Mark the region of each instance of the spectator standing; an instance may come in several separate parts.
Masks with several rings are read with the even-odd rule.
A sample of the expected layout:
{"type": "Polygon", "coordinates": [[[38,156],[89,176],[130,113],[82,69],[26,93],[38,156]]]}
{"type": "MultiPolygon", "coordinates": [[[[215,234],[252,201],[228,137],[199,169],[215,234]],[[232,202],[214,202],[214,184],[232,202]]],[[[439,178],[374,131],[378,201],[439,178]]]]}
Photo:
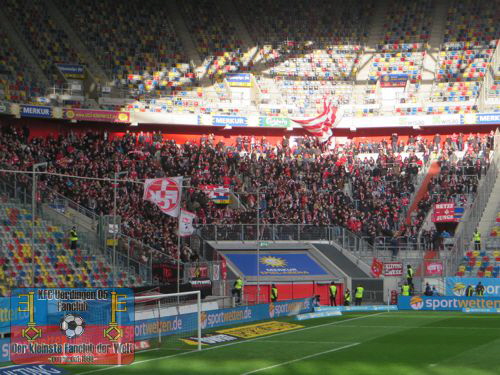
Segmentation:
{"type": "Polygon", "coordinates": [[[484,291],[485,289],[481,282],[478,282],[477,287],[476,285],[475,291],[477,296],[484,296],[484,291]]]}
{"type": "Polygon", "coordinates": [[[468,285],[465,291],[465,296],[469,297],[473,296],[474,292],[474,290],[472,286],[470,285],[468,285]]]}
{"type": "Polygon", "coordinates": [[[407,265],[407,270],[406,279],[407,283],[409,286],[412,291],[414,287],[413,284],[413,280],[414,270],[413,270],[411,265],[407,265]]]}
{"type": "Polygon", "coordinates": [[[329,286],[330,300],[330,305],[333,306],[337,306],[336,303],[337,288],[332,280],[330,287],[329,286]]]}
{"type": "Polygon", "coordinates": [[[70,247],[72,250],[76,250],[77,249],[78,241],[78,237],[76,229],[76,225],[75,227],[74,225],[70,231],[70,237],[69,235],[70,243],[70,247]]]}
{"type": "Polygon", "coordinates": [[[344,306],[350,306],[351,296],[350,290],[347,288],[344,294],[344,306]]]}
{"type": "Polygon", "coordinates": [[[243,286],[243,281],[240,276],[238,278],[234,283],[232,293],[233,297],[235,297],[237,298],[236,303],[241,303],[242,290],[243,286]]]}
{"type": "Polygon", "coordinates": [[[410,286],[406,282],[402,285],[401,290],[401,295],[404,296],[410,296],[410,286]]]}
{"type": "Polygon", "coordinates": [[[481,235],[477,228],[476,229],[473,235],[474,246],[474,250],[480,251],[481,249],[481,235]]]}
{"type": "Polygon", "coordinates": [[[271,302],[276,302],[278,299],[278,290],[275,284],[272,284],[271,289],[271,302]]]}
{"type": "Polygon", "coordinates": [[[355,304],[356,306],[360,306],[361,305],[364,293],[364,289],[362,285],[358,285],[356,288],[355,293],[355,304]]]}

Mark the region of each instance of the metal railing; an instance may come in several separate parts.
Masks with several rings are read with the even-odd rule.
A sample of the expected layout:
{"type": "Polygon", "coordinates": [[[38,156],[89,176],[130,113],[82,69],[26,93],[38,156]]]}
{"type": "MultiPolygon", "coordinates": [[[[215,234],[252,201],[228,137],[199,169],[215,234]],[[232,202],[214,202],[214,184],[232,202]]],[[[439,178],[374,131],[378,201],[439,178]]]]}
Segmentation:
{"type": "MultiPolygon", "coordinates": [[[[69,233],[72,226],[76,225],[80,242],[85,250],[94,255],[104,257],[111,263],[110,252],[110,247],[103,246],[103,242],[96,233],[102,229],[102,222],[101,218],[91,211],[58,193],[49,188],[39,189],[40,194],[37,197],[37,214],[45,220],[53,222],[60,227],[65,233],[69,233]],[[83,227],[75,221],[68,221],[68,217],[66,211],[68,207],[90,218],[92,222],[92,230],[83,227]]],[[[32,183],[31,176],[15,173],[5,173],[0,178],[0,192],[22,205],[26,205],[30,204],[32,194],[30,190],[32,183]]],[[[148,256],[148,262],[141,262],[141,258],[129,256],[130,247],[121,247],[118,240],[117,267],[129,272],[135,272],[140,275],[144,283],[152,283],[152,256],[148,256]]],[[[139,244],[137,247],[146,248],[150,248],[138,240],[129,239],[125,236],[120,234],[117,238],[122,240],[121,244],[133,241],[139,244]]],[[[149,250],[147,254],[153,254],[153,250],[149,250]]]]}
{"type": "Polygon", "coordinates": [[[454,237],[455,242],[452,253],[447,257],[446,266],[446,274],[451,275],[455,273],[462,258],[465,252],[472,247],[472,236],[480,221],[491,194],[500,170],[500,132],[497,128],[494,138],[494,151],[489,169],[484,177],[480,180],[477,192],[476,197],[469,210],[467,210],[458,227],[454,237]]]}

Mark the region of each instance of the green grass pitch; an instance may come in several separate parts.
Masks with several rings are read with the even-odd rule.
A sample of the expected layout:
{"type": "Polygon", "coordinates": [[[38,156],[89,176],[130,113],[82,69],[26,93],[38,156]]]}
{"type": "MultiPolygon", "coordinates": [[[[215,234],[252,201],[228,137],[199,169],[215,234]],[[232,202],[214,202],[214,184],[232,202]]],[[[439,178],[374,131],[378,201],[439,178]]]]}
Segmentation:
{"type": "Polygon", "coordinates": [[[339,317],[325,318],[296,322],[289,318],[285,320],[306,326],[300,329],[257,338],[209,346],[199,352],[180,347],[172,348],[173,343],[167,339],[163,347],[143,353],[137,352],[134,364],[127,366],[69,366],[64,368],[75,374],[95,374],[99,375],[132,374],[215,374],[219,375],[240,374],[277,374],[400,375],[487,375],[500,374],[500,318],[496,315],[470,315],[453,312],[409,312],[349,313],[339,317]]]}

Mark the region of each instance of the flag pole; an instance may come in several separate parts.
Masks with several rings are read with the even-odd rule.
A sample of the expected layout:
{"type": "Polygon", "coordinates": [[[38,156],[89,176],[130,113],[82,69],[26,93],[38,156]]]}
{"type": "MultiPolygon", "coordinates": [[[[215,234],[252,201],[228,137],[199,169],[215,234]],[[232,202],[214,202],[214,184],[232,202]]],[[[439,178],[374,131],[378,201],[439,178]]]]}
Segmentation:
{"type": "Polygon", "coordinates": [[[180,223],[182,204],[182,196],[183,190],[181,185],[181,193],[179,199],[179,213],[177,219],[178,217],[178,223],[177,238],[178,236],[177,243],[177,293],[181,292],[180,291],[180,259],[181,247],[180,249],[181,244],[180,227],[180,223]]]}
{"type": "Polygon", "coordinates": [[[181,243],[180,238],[180,218],[178,221],[178,232],[177,255],[177,293],[181,292],[180,291],[180,248],[181,245],[179,244],[181,243]]]}

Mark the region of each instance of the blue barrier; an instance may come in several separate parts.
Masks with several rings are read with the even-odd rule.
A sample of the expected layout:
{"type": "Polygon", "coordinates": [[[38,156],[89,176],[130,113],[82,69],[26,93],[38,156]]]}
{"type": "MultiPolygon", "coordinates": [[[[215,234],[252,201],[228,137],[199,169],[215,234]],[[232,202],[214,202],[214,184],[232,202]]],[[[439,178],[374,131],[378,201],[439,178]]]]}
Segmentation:
{"type": "Polygon", "coordinates": [[[484,308],[465,308],[461,310],[463,311],[461,312],[468,313],[500,313],[500,309],[484,308]]]}
{"type": "Polygon", "coordinates": [[[316,312],[330,311],[353,312],[359,312],[382,311],[398,311],[398,307],[395,305],[364,305],[360,306],[325,306],[315,307],[314,310],[316,312]]]}
{"type": "Polygon", "coordinates": [[[448,296],[465,296],[465,291],[468,285],[470,285],[474,288],[480,282],[484,285],[484,297],[500,297],[500,279],[494,278],[474,278],[452,277],[446,277],[445,280],[445,294],[448,296]]]}
{"type": "Polygon", "coordinates": [[[399,296],[398,301],[398,308],[401,310],[422,310],[445,311],[461,311],[466,308],[485,308],[489,309],[492,308],[496,309],[500,308],[500,298],[494,297],[483,297],[441,296],[399,296]]]}
{"type": "Polygon", "coordinates": [[[336,316],[340,316],[342,315],[342,311],[326,311],[322,312],[317,312],[302,314],[297,315],[294,320],[302,321],[300,320],[305,320],[319,318],[336,316]]]}
{"type": "MultiPolygon", "coordinates": [[[[201,313],[201,325],[202,329],[210,329],[229,325],[247,323],[260,320],[273,319],[285,316],[291,316],[313,311],[313,298],[301,299],[264,304],[209,311],[205,311],[201,313]]],[[[136,320],[135,325],[135,340],[144,340],[158,337],[158,328],[162,336],[175,334],[192,331],[196,325],[197,317],[197,313],[190,313],[179,315],[162,317],[158,325],[158,319],[136,320]]]]}
{"type": "Polygon", "coordinates": [[[55,367],[51,365],[43,364],[34,364],[30,365],[18,365],[8,366],[0,369],[0,375],[26,374],[35,375],[41,375],[52,374],[57,375],[70,374],[69,371],[60,367],[55,367]]]}

